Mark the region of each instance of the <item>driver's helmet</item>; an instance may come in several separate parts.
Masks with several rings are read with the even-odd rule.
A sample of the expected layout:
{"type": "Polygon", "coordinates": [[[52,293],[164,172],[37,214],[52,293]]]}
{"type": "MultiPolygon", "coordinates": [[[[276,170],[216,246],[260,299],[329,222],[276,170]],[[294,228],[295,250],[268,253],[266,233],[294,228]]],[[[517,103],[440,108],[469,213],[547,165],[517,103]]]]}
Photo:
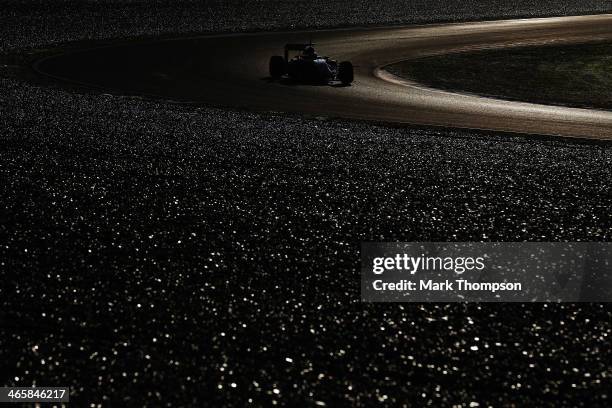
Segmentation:
{"type": "Polygon", "coordinates": [[[303,54],[304,56],[310,58],[314,58],[316,57],[316,53],[314,47],[310,46],[308,46],[304,49],[303,54]]]}

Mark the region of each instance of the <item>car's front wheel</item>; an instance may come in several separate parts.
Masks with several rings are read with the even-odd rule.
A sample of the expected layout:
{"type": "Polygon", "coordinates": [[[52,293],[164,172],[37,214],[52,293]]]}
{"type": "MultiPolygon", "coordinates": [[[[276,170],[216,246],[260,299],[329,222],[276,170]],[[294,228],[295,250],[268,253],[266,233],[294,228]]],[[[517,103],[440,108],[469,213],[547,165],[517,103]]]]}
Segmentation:
{"type": "Polygon", "coordinates": [[[286,64],[285,59],[281,56],[271,56],[269,64],[269,72],[271,77],[277,79],[284,75],[286,72],[286,64]]]}
{"type": "Polygon", "coordinates": [[[344,61],[339,64],[337,77],[343,85],[347,85],[352,83],[354,79],[354,71],[352,63],[348,61],[344,61]]]}

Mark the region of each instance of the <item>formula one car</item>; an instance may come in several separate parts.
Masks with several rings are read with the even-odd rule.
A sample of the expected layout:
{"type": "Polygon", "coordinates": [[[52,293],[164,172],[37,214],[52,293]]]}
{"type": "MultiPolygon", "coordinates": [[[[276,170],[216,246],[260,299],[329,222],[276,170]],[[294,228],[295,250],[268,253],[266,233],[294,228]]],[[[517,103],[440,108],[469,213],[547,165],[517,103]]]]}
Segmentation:
{"type": "Polygon", "coordinates": [[[285,76],[297,81],[307,83],[332,83],[338,81],[344,85],[348,85],[352,83],[354,78],[353,67],[352,63],[348,61],[338,62],[327,57],[320,56],[316,53],[312,43],[306,44],[294,44],[286,44],[284,48],[284,56],[273,56],[270,58],[269,67],[270,76],[275,79],[279,79],[285,76]],[[299,54],[290,59],[290,51],[299,51],[299,54]]]}

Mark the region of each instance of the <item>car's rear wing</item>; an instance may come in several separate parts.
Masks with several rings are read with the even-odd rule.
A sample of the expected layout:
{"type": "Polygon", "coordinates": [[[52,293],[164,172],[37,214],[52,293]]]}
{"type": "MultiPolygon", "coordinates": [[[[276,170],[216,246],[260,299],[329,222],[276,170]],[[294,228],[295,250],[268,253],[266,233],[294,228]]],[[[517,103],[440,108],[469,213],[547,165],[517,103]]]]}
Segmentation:
{"type": "Polygon", "coordinates": [[[289,43],[285,45],[284,50],[284,56],[286,61],[290,60],[289,59],[289,51],[303,51],[306,47],[316,45],[311,42],[309,43],[289,43]]]}

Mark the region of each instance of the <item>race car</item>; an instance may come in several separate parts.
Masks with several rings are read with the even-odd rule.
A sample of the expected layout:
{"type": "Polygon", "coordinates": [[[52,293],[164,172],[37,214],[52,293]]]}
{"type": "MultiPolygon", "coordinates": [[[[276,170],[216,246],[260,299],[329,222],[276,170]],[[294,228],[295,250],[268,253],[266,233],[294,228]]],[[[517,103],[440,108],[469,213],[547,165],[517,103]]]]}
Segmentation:
{"type": "Polygon", "coordinates": [[[352,83],[354,78],[353,67],[352,63],[348,61],[338,62],[328,57],[318,56],[312,43],[306,44],[299,44],[291,43],[284,46],[284,56],[271,56],[269,63],[269,68],[270,76],[274,79],[279,79],[286,76],[297,81],[307,83],[333,83],[338,81],[344,85],[348,85],[352,83]],[[290,51],[299,51],[299,53],[290,59],[290,51]]]}

